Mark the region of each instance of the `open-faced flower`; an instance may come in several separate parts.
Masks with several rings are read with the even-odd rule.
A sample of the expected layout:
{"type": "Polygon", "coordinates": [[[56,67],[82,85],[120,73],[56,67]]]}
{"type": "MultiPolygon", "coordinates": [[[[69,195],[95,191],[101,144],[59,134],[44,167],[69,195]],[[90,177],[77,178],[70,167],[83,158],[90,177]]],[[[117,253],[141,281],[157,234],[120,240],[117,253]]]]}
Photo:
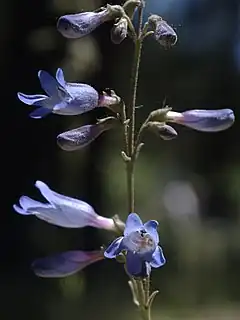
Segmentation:
{"type": "Polygon", "coordinates": [[[166,261],[162,249],[159,245],[159,238],[157,229],[158,225],[158,222],[154,220],[151,220],[143,224],[139,216],[135,213],[131,213],[128,217],[126,223],[123,237],[120,237],[113,241],[107,249],[105,250],[104,255],[107,258],[116,258],[122,251],[126,251],[126,267],[129,274],[134,277],[141,277],[143,278],[149,276],[151,271],[151,267],[156,268],[163,266],[166,261]]]}
{"type": "Polygon", "coordinates": [[[43,117],[51,113],[62,115],[78,115],[90,111],[97,107],[102,107],[104,106],[109,107],[119,102],[116,95],[113,96],[105,94],[100,96],[94,88],[87,84],[66,82],[64,76],[62,69],[58,68],[56,74],[56,78],[53,77],[45,71],[39,71],[38,75],[42,88],[48,95],[43,95],[39,94],[35,95],[29,95],[18,92],[18,97],[23,103],[39,107],[30,113],[30,117],[38,119],[43,117]]]}
{"type": "Polygon", "coordinates": [[[175,45],[177,41],[177,35],[173,28],[164,20],[160,16],[156,15],[151,15],[148,19],[148,21],[149,25],[153,27],[154,32],[154,36],[156,40],[157,41],[166,49],[167,49],[175,45]]]}
{"type": "Polygon", "coordinates": [[[20,197],[19,201],[19,205],[14,205],[13,207],[16,212],[23,215],[34,215],[38,218],[47,222],[54,225],[67,228],[81,228],[87,226],[109,230],[115,231],[116,229],[113,219],[100,216],[94,210],[89,204],[83,201],[65,196],[56,192],[52,191],[45,183],[40,181],[36,181],[35,185],[40,191],[42,195],[49,203],[42,203],[34,200],[26,196],[20,197]]]}
{"type": "Polygon", "coordinates": [[[92,251],[82,251],[76,250],[74,251],[69,251],[49,256],[35,260],[32,264],[32,268],[35,274],[40,277],[49,278],[59,278],[68,276],[74,274],[83,269],[87,266],[100,260],[104,259],[102,250],[92,251]]]}
{"type": "Polygon", "coordinates": [[[112,5],[108,5],[100,11],[94,12],[84,12],[76,14],[70,14],[62,16],[58,19],[57,26],[58,31],[66,38],[80,38],[85,36],[89,34],[98,27],[105,22],[116,18],[122,16],[124,12],[121,6],[116,5],[110,6],[112,5]]]}
{"type": "Polygon", "coordinates": [[[68,151],[73,151],[81,149],[88,145],[104,132],[112,128],[116,125],[119,124],[119,120],[113,117],[109,117],[99,121],[97,124],[85,125],[78,128],[67,131],[62,133],[57,136],[57,142],[58,144],[63,150],[68,151]]]}
{"type": "Polygon", "coordinates": [[[234,112],[230,109],[206,110],[197,109],[195,110],[190,110],[180,113],[171,111],[167,112],[166,120],[170,122],[174,122],[191,128],[199,131],[212,132],[216,132],[225,130],[232,126],[235,120],[234,112]]]}

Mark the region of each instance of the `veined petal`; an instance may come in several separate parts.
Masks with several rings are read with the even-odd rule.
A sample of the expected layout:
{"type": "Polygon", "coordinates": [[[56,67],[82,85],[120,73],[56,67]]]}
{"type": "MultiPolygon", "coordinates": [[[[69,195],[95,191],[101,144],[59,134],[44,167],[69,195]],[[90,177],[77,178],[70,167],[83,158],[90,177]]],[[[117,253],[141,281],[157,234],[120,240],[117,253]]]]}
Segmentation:
{"type": "Polygon", "coordinates": [[[159,237],[157,229],[159,224],[156,220],[151,220],[147,222],[144,225],[144,229],[145,229],[147,233],[149,233],[155,242],[156,246],[157,245],[159,241],[159,237]]]}
{"type": "Polygon", "coordinates": [[[19,100],[24,103],[28,105],[36,105],[43,100],[46,100],[44,99],[49,98],[45,95],[38,94],[34,95],[29,95],[19,92],[17,94],[19,100]]]}
{"type": "Polygon", "coordinates": [[[178,118],[175,122],[189,127],[196,130],[200,131],[211,132],[216,132],[224,130],[230,127],[234,123],[235,119],[234,112],[230,109],[208,110],[195,109],[197,110],[192,110],[186,111],[181,113],[182,117],[178,118]]]}
{"type": "Polygon", "coordinates": [[[152,262],[151,260],[150,264],[153,268],[157,268],[163,266],[166,262],[166,260],[164,256],[162,248],[159,246],[158,246],[153,254],[152,258],[152,262]]]}
{"type": "Polygon", "coordinates": [[[104,255],[105,257],[110,259],[115,258],[116,258],[117,255],[120,254],[121,251],[124,250],[124,246],[122,244],[123,237],[120,237],[116,239],[108,246],[109,247],[105,250],[104,255]]]}
{"type": "Polygon", "coordinates": [[[126,260],[126,264],[127,270],[130,275],[134,277],[138,277],[145,278],[149,275],[151,271],[151,267],[149,263],[142,259],[141,258],[139,255],[134,253],[130,251],[127,252],[126,260]]]}
{"type": "Polygon", "coordinates": [[[98,216],[95,212],[93,208],[87,203],[83,201],[65,196],[56,192],[52,191],[44,182],[40,181],[36,181],[35,185],[40,191],[43,196],[53,205],[61,211],[61,216],[65,218],[68,222],[80,228],[81,227],[93,225],[98,216]]]}
{"type": "Polygon", "coordinates": [[[35,260],[32,265],[32,269],[37,276],[44,277],[49,277],[56,278],[68,276],[73,274],[81,270],[87,266],[91,264],[104,258],[102,251],[69,251],[63,253],[57,254],[47,257],[35,260]]]}
{"type": "Polygon", "coordinates": [[[124,236],[126,236],[133,232],[141,230],[143,228],[143,224],[139,216],[135,213],[130,213],[128,217],[126,223],[124,232],[124,236]]]}
{"type": "Polygon", "coordinates": [[[59,87],[64,90],[64,89],[56,79],[47,72],[43,70],[38,71],[38,75],[42,88],[50,97],[53,96],[57,96],[59,87]]]}
{"type": "Polygon", "coordinates": [[[60,68],[58,68],[56,72],[56,78],[58,82],[59,82],[62,87],[65,87],[66,82],[65,82],[63,70],[60,68]]]}

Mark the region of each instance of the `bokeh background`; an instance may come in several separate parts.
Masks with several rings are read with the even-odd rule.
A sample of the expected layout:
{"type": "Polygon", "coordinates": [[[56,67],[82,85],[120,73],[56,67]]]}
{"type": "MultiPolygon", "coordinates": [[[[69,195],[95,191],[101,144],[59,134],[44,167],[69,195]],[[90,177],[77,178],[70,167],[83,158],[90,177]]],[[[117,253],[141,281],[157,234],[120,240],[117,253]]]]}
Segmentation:
{"type": "MultiPolygon", "coordinates": [[[[91,121],[108,113],[99,110],[77,117],[50,115],[43,120],[35,120],[28,117],[32,109],[16,99],[16,92],[41,93],[36,71],[43,69],[53,74],[58,67],[62,67],[68,80],[89,83],[97,89],[113,88],[123,98],[128,99],[133,46],[129,38],[120,45],[111,44],[109,32],[113,23],[106,23],[89,36],[79,40],[65,40],[55,29],[57,18],[63,14],[95,9],[106,3],[99,0],[14,0],[10,1],[2,0],[1,5],[0,33],[1,49],[0,58],[2,83],[1,90],[3,145],[1,149],[2,193],[3,206],[1,211],[1,262],[0,285],[1,293],[0,316],[5,320],[18,318],[55,320],[76,319],[137,319],[126,277],[121,265],[113,261],[102,261],[92,265],[76,275],[63,279],[42,279],[35,276],[30,269],[31,262],[36,258],[67,250],[79,249],[92,250],[110,242],[113,236],[100,230],[88,228],[76,230],[69,230],[55,227],[34,218],[17,215],[11,207],[22,194],[43,200],[33,184],[37,179],[47,183],[53,190],[91,203],[99,214],[106,216],[117,214],[124,220],[127,216],[124,165],[119,155],[122,147],[122,133],[117,131],[106,132],[82,152],[68,153],[60,150],[56,143],[56,135],[63,131],[91,121]]],[[[162,269],[154,270],[152,277],[152,286],[161,290],[154,303],[153,319],[240,319],[240,272],[240,177],[239,128],[240,38],[240,2],[236,0],[147,0],[145,20],[150,13],[162,15],[177,31],[180,40],[172,50],[165,50],[150,37],[145,41],[143,52],[137,103],[145,106],[137,111],[138,125],[152,110],[161,107],[164,99],[176,111],[199,108],[209,109],[232,108],[237,116],[233,127],[221,133],[202,133],[178,126],[178,139],[166,142],[149,133],[144,137],[145,144],[136,167],[136,210],[144,220],[155,219],[160,221],[161,243],[168,261],[162,269]]],[[[111,1],[113,5],[122,1],[111,1]]]]}

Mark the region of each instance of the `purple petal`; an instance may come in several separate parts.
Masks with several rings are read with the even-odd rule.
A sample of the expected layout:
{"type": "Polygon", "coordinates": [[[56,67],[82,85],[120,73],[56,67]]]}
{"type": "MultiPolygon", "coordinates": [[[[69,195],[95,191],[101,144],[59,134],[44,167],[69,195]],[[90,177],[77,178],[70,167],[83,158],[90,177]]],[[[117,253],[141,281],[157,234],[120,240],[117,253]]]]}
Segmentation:
{"type": "Polygon", "coordinates": [[[52,110],[47,108],[41,107],[37,109],[30,113],[30,117],[36,119],[40,119],[50,114],[51,112],[52,114],[52,110]]]}
{"type": "Polygon", "coordinates": [[[49,98],[45,95],[39,95],[41,94],[35,95],[29,95],[19,92],[17,94],[19,100],[28,105],[38,105],[38,102],[42,102],[40,101],[47,99],[45,98],[49,98]]]}
{"type": "Polygon", "coordinates": [[[17,213],[24,215],[30,215],[31,213],[26,212],[26,211],[17,205],[16,206],[14,203],[13,208],[17,213]]]}
{"type": "Polygon", "coordinates": [[[124,236],[126,236],[131,233],[139,230],[143,228],[143,224],[139,216],[135,213],[130,213],[128,217],[126,223],[124,232],[124,236]]]}
{"type": "Polygon", "coordinates": [[[116,239],[108,246],[109,247],[105,250],[104,255],[105,257],[110,259],[115,258],[123,249],[124,251],[124,246],[122,244],[123,237],[120,237],[116,239]]]}
{"type": "Polygon", "coordinates": [[[41,277],[51,277],[55,278],[68,276],[77,272],[89,265],[104,258],[101,251],[83,252],[85,251],[69,251],[62,253],[53,255],[48,257],[35,260],[32,265],[32,268],[35,274],[41,277]]]}
{"type": "Polygon", "coordinates": [[[166,260],[164,256],[162,248],[159,246],[158,246],[153,254],[152,258],[152,262],[151,260],[150,264],[153,268],[157,268],[163,266],[166,262],[166,260]]]}
{"type": "Polygon", "coordinates": [[[58,211],[58,216],[56,213],[54,216],[55,224],[67,227],[75,228],[79,228],[87,226],[91,226],[95,227],[96,221],[99,217],[95,212],[92,206],[85,202],[80,200],[65,196],[56,192],[52,191],[44,182],[40,181],[36,181],[35,186],[39,189],[41,193],[58,211]]]}
{"type": "Polygon", "coordinates": [[[63,70],[60,68],[58,68],[56,72],[56,78],[58,82],[59,82],[62,87],[65,87],[65,82],[63,70]]]}
{"type": "Polygon", "coordinates": [[[149,275],[151,271],[151,267],[149,263],[144,260],[136,253],[134,253],[130,251],[127,252],[126,261],[126,265],[128,273],[132,276],[137,277],[145,278],[149,275]]]}
{"type": "Polygon", "coordinates": [[[59,90],[65,94],[65,90],[56,79],[47,72],[42,70],[41,69],[38,73],[38,76],[43,90],[51,97],[58,96],[59,94],[59,90]]]}
{"type": "Polygon", "coordinates": [[[159,241],[159,237],[157,229],[159,224],[158,223],[156,220],[151,220],[147,222],[144,225],[144,229],[145,229],[147,233],[149,233],[154,240],[156,245],[157,245],[159,241]]]}
{"type": "Polygon", "coordinates": [[[191,110],[183,112],[182,113],[183,118],[179,119],[178,123],[185,125],[191,128],[199,131],[212,132],[216,132],[224,130],[228,128],[234,123],[235,119],[234,112],[230,109],[222,109],[218,110],[191,110]]]}

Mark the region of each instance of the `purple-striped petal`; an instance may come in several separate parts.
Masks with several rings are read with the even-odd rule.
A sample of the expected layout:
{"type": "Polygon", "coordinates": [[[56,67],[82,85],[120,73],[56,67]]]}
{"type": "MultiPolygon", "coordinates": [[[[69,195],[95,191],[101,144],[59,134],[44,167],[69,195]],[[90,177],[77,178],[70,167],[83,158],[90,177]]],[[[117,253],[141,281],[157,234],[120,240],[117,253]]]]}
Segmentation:
{"type": "Polygon", "coordinates": [[[130,213],[128,217],[126,223],[124,232],[124,236],[126,236],[131,233],[137,231],[138,231],[143,228],[143,224],[139,216],[135,213],[130,213]]]}
{"type": "Polygon", "coordinates": [[[43,258],[38,259],[33,262],[32,267],[35,274],[40,277],[47,277],[56,278],[65,277],[73,274],[83,269],[87,266],[104,258],[102,251],[70,251],[58,254],[57,254],[43,258]]]}
{"type": "Polygon", "coordinates": [[[116,258],[117,255],[120,254],[121,251],[124,250],[125,247],[122,244],[123,237],[120,237],[116,239],[109,245],[109,247],[105,250],[104,255],[105,257],[110,259],[115,258],[116,258]]]}

